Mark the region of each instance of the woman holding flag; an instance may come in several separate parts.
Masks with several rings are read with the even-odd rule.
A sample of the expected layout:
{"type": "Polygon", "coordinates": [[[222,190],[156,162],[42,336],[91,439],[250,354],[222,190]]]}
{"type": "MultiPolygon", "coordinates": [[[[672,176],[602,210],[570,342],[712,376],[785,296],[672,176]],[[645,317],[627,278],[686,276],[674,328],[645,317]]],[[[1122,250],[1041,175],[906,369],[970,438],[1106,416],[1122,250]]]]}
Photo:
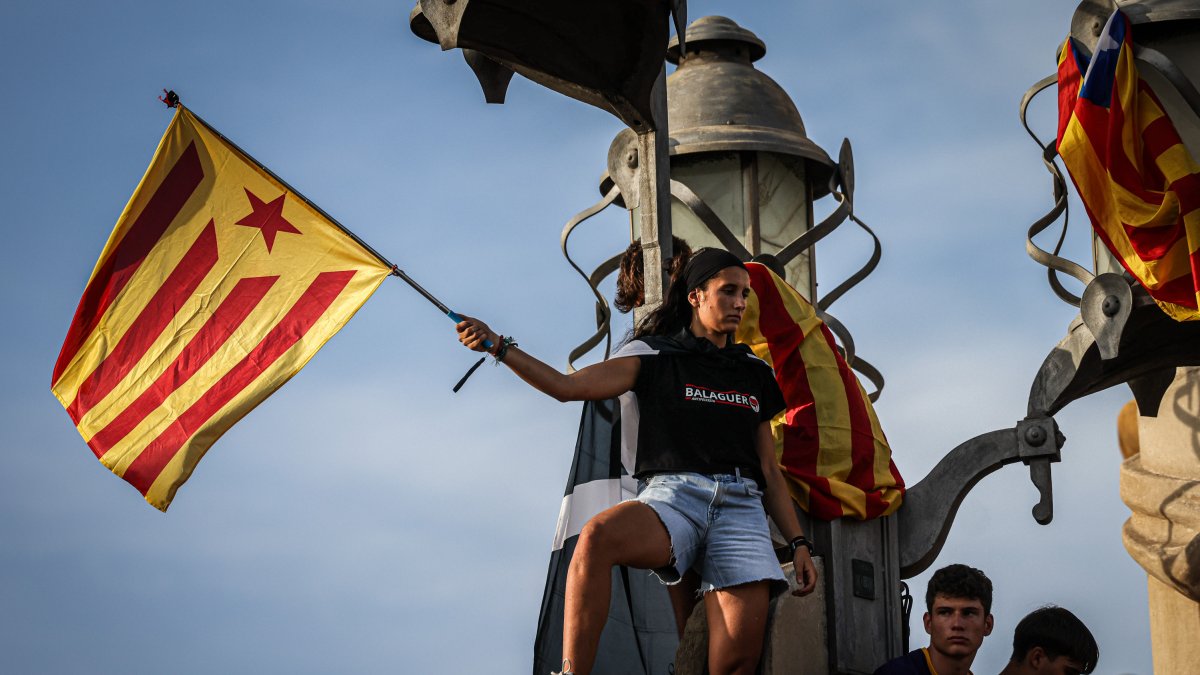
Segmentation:
{"type": "Polygon", "coordinates": [[[612,569],[616,564],[652,570],[664,584],[675,584],[691,568],[699,573],[708,621],[708,661],[711,674],[754,673],[760,657],[772,584],[780,589],[787,585],[772,548],[766,512],[789,541],[800,596],[812,592],[817,580],[809,542],[804,538],[776,459],[770,420],[785,407],[771,368],[731,338],[742,318],[750,291],[748,270],[735,256],[721,249],[703,249],[692,256],[670,285],[665,301],[636,327],[632,339],[608,360],[569,374],[562,373],[518,349],[514,340],[498,335],[484,323],[466,316],[457,326],[460,342],[476,351],[488,351],[530,385],[560,401],[622,399],[622,421],[636,432],[634,476],[645,484],[638,497],[601,512],[583,527],[568,574],[563,646],[563,673],[590,674],[609,607],[612,569]]]}

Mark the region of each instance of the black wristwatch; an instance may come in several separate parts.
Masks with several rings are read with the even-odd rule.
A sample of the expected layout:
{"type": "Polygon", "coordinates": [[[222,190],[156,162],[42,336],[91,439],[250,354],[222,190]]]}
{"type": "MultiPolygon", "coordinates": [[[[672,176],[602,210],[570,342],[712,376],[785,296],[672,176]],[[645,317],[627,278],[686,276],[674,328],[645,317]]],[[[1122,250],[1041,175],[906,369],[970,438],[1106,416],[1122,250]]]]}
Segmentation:
{"type": "Polygon", "coordinates": [[[807,549],[807,550],[811,558],[815,553],[814,546],[805,536],[801,535],[792,539],[788,544],[790,555],[794,558],[796,551],[802,547],[807,549]]]}

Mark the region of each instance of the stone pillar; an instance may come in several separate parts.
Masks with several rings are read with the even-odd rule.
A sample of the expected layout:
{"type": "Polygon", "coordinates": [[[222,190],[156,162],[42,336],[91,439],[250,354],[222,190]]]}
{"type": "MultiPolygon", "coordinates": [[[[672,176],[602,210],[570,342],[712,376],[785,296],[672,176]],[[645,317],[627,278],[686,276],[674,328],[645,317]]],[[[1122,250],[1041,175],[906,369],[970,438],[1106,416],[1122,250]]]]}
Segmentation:
{"type": "Polygon", "coordinates": [[[1160,675],[1193,675],[1200,660],[1200,368],[1180,368],[1164,396],[1156,418],[1139,417],[1138,425],[1140,452],[1125,460],[1121,472],[1121,497],[1133,512],[1123,529],[1124,544],[1129,553],[1149,574],[1149,606],[1154,672],[1160,675]]]}
{"type": "Polygon", "coordinates": [[[1161,675],[1194,675],[1200,667],[1200,604],[1178,592],[1176,588],[1163,583],[1151,575],[1148,580],[1149,588],[1148,601],[1150,613],[1154,673],[1161,675]]]}

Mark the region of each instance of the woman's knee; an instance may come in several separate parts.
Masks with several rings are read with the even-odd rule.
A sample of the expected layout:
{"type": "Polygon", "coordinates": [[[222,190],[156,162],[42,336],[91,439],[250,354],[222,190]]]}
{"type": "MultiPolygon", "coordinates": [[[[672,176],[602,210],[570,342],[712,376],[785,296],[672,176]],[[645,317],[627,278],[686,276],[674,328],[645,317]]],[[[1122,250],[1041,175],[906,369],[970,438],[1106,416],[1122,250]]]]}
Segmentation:
{"type": "Polygon", "coordinates": [[[614,528],[609,523],[597,518],[593,518],[585,524],[581,531],[576,547],[574,558],[577,559],[581,558],[589,562],[599,563],[612,561],[620,545],[620,538],[614,528]]]}
{"type": "Polygon", "coordinates": [[[643,504],[628,502],[590,519],[583,527],[576,547],[575,558],[582,556],[590,562],[613,565],[620,564],[646,568],[665,565],[670,557],[670,540],[664,527],[651,509],[643,504]]]}

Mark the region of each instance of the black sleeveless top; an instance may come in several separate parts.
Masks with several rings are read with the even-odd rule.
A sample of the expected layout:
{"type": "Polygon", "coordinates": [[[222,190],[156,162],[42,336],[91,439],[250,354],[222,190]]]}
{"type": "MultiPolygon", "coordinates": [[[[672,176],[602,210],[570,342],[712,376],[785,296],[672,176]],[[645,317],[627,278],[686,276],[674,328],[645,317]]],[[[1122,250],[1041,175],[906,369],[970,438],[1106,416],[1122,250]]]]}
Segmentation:
{"type": "Polygon", "coordinates": [[[646,336],[627,343],[612,358],[638,356],[641,367],[633,389],[622,396],[622,433],[635,458],[632,469],[636,479],[668,472],[733,473],[735,468],[764,486],[755,440],[760,422],[768,421],[786,407],[771,366],[755,356],[748,346],[731,342],[723,349],[704,339],[695,337],[686,329],[671,337],[646,336]]]}

